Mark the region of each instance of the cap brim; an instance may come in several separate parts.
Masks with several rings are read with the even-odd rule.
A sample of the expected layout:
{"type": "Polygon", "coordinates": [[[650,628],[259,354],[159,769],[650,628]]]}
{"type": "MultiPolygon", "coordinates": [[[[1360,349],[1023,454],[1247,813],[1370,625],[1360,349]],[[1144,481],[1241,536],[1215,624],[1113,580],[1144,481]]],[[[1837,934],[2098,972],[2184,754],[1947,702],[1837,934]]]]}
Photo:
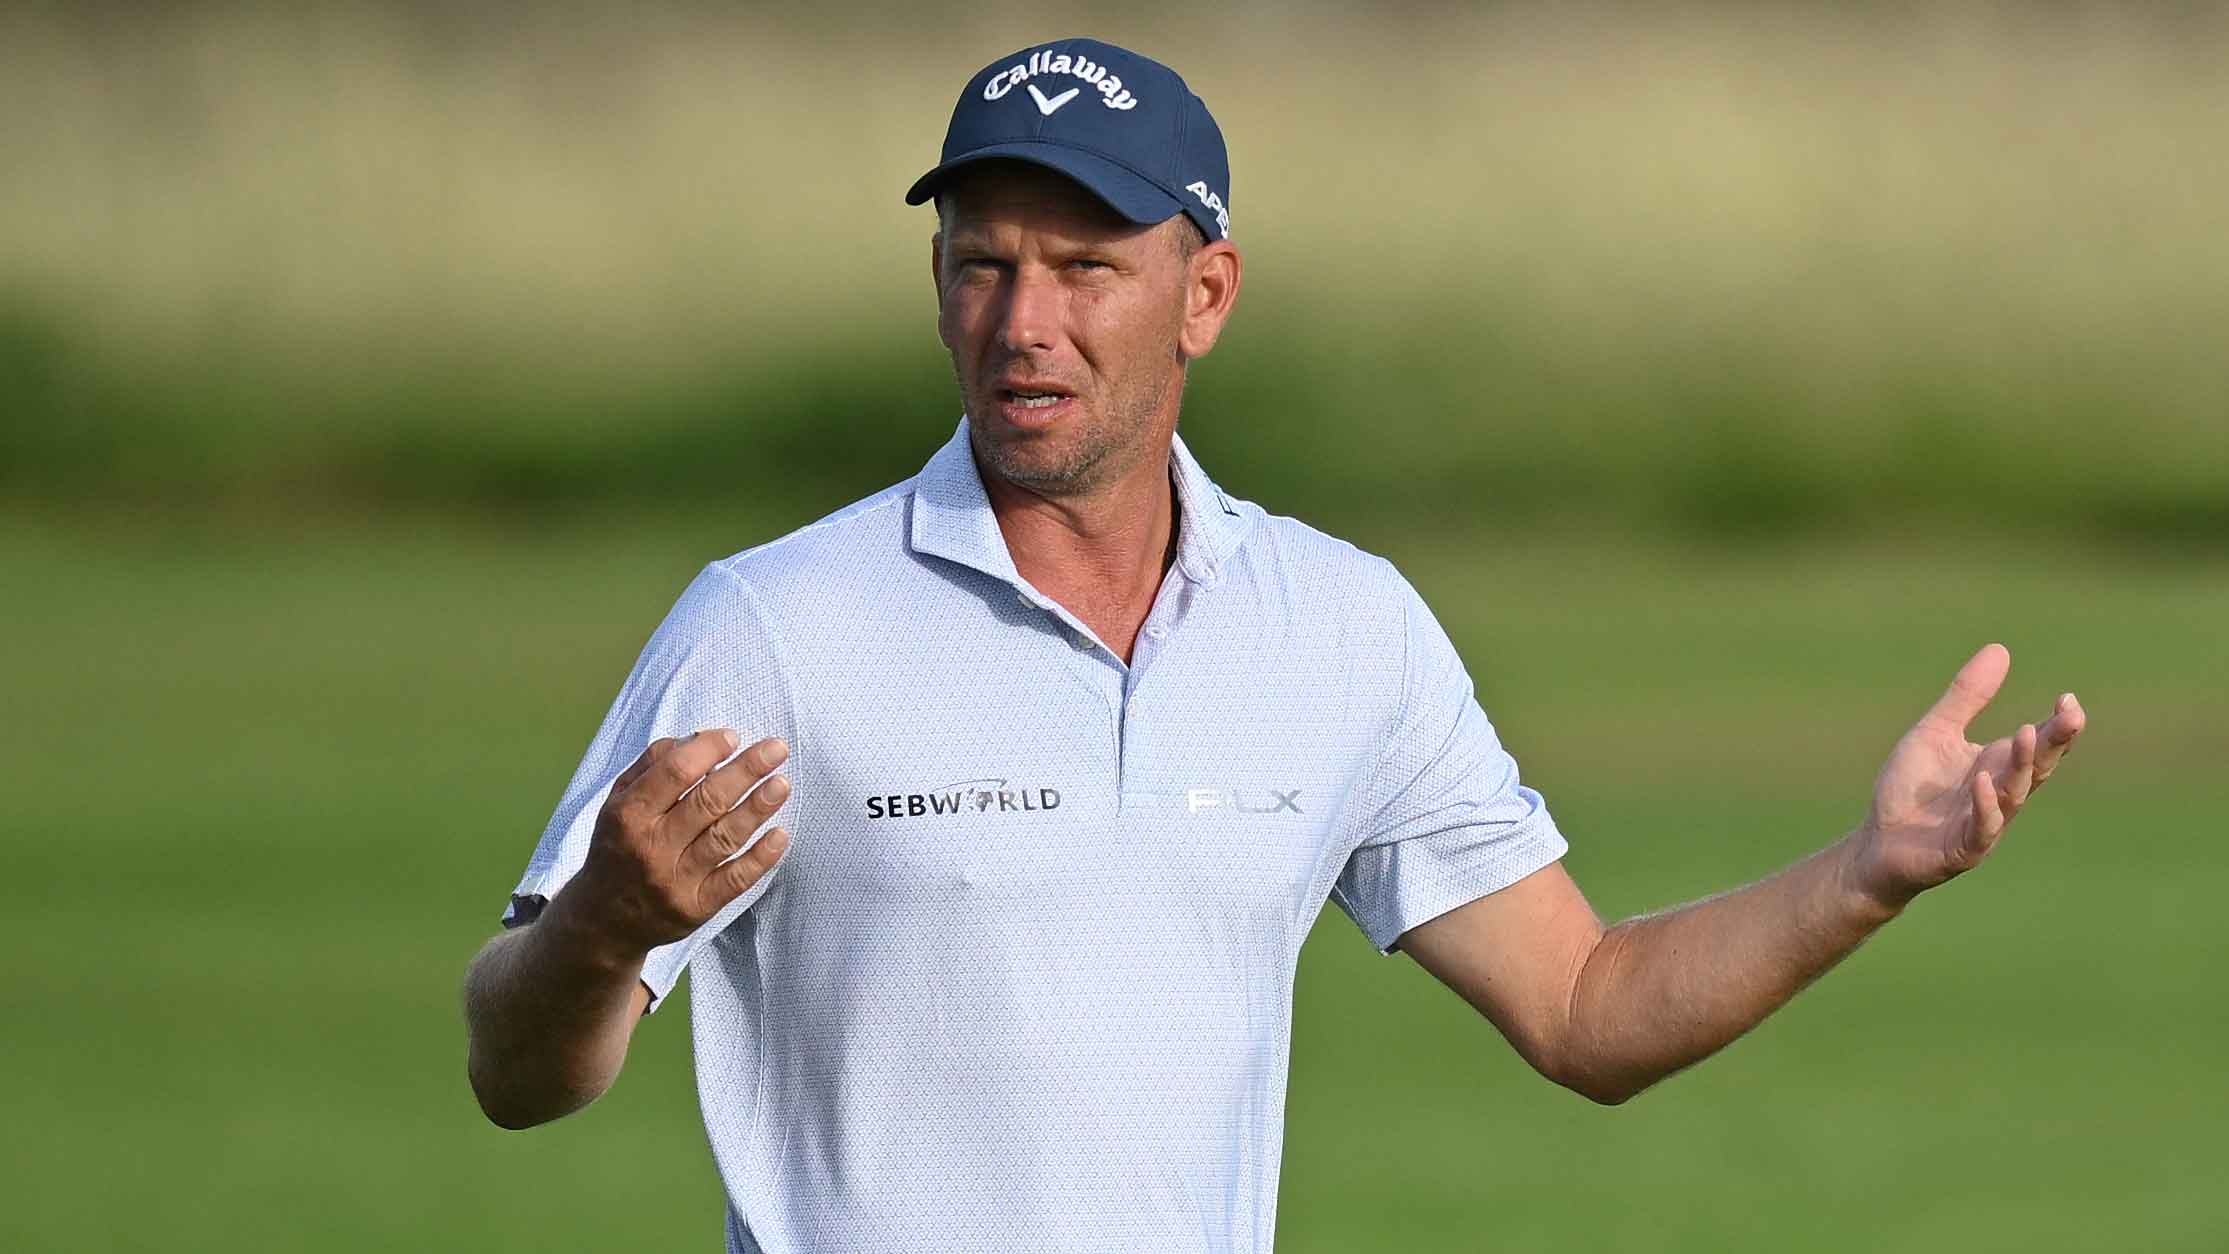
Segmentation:
{"type": "Polygon", "coordinates": [[[1085,187],[1123,218],[1141,225],[1157,224],[1185,210],[1183,203],[1160,186],[1114,161],[1063,144],[1027,140],[1003,142],[972,150],[943,163],[917,180],[905,195],[905,204],[921,205],[935,195],[939,185],[956,170],[988,159],[1018,160],[1054,170],[1085,187]]]}

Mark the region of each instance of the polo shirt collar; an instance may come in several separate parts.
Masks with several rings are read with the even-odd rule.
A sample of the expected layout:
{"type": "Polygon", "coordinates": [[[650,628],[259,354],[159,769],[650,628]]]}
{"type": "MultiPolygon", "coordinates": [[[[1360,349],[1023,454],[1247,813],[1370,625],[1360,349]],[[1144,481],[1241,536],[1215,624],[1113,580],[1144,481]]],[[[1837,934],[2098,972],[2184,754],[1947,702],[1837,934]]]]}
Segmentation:
{"type": "MultiPolygon", "coordinates": [[[[910,540],[913,551],[954,561],[1019,587],[1023,586],[995,517],[972,454],[964,415],[952,437],[933,455],[916,478],[910,540]]],[[[1219,580],[1222,568],[1240,546],[1251,520],[1204,472],[1179,435],[1172,437],[1171,462],[1180,511],[1176,564],[1191,581],[1209,587],[1219,580]]]]}

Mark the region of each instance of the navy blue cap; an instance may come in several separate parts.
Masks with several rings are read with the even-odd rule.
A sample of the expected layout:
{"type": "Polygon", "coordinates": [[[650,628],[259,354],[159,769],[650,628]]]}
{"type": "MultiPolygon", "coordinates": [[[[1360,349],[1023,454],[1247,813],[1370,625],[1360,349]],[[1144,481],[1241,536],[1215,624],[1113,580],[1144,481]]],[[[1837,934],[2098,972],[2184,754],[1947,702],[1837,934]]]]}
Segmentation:
{"type": "Polygon", "coordinates": [[[1016,159],[1050,168],[1078,182],[1131,222],[1153,224],[1185,212],[1211,241],[1230,238],[1230,175],[1223,136],[1204,104],[1173,70],[1139,54],[1100,41],[1078,38],[1037,45],[996,61],[973,76],[954,108],[938,166],[917,180],[905,195],[907,204],[921,204],[936,194],[940,181],[958,167],[992,158],[1016,159]]]}

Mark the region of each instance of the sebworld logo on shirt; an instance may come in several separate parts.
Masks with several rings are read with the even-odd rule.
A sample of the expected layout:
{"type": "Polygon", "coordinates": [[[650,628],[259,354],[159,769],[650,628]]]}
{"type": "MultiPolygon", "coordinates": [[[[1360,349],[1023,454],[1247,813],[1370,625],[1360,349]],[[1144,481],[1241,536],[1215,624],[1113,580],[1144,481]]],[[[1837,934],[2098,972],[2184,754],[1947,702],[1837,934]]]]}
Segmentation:
{"type": "Polygon", "coordinates": [[[866,816],[872,819],[994,813],[1032,813],[1057,809],[1062,799],[1059,790],[1047,787],[1016,787],[1007,778],[987,778],[960,782],[923,792],[869,796],[866,801],[866,816]]]}

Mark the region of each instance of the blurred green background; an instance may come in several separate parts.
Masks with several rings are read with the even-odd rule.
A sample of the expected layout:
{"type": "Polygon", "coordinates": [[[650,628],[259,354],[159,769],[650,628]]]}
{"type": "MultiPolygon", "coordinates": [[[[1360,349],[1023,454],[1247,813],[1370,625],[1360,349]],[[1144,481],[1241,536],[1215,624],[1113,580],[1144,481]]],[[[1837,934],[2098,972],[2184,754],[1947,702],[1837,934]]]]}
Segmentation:
{"type": "Polygon", "coordinates": [[[1985,871],[1935,894],[1728,1054],[1618,1110],[1599,1110],[1534,1078],[1476,1015],[1332,911],[1302,957],[1279,1249],[2217,1250],[2229,1245],[2218,911],[2221,697],[2229,695],[2228,18],[2215,6],[1129,6],[1119,17],[1067,4],[827,8],[546,4],[529,13],[426,4],[16,4],[0,15],[0,638],[6,659],[0,953],[8,991],[4,1249],[717,1248],[721,1203],[696,1113],[681,1013],[653,1019],[615,1093],[584,1114],[522,1136],[485,1125],[465,1089],[456,985],[634,652],[695,569],[910,474],[949,432],[958,404],[931,327],[926,211],[900,205],[971,70],[1030,41],[1088,31],[1171,61],[1212,105],[1233,147],[1234,231],[1249,264],[1239,318],[1187,394],[1185,436],[1224,486],[1393,557],[1440,610],[1501,729],[1574,839],[1568,865],[1606,917],[1695,898],[1772,872],[1856,822],[1878,759],[1975,645],[2003,638],[2017,658],[1992,734],[2077,689],[2095,719],[2082,751],[1985,871]]]}

